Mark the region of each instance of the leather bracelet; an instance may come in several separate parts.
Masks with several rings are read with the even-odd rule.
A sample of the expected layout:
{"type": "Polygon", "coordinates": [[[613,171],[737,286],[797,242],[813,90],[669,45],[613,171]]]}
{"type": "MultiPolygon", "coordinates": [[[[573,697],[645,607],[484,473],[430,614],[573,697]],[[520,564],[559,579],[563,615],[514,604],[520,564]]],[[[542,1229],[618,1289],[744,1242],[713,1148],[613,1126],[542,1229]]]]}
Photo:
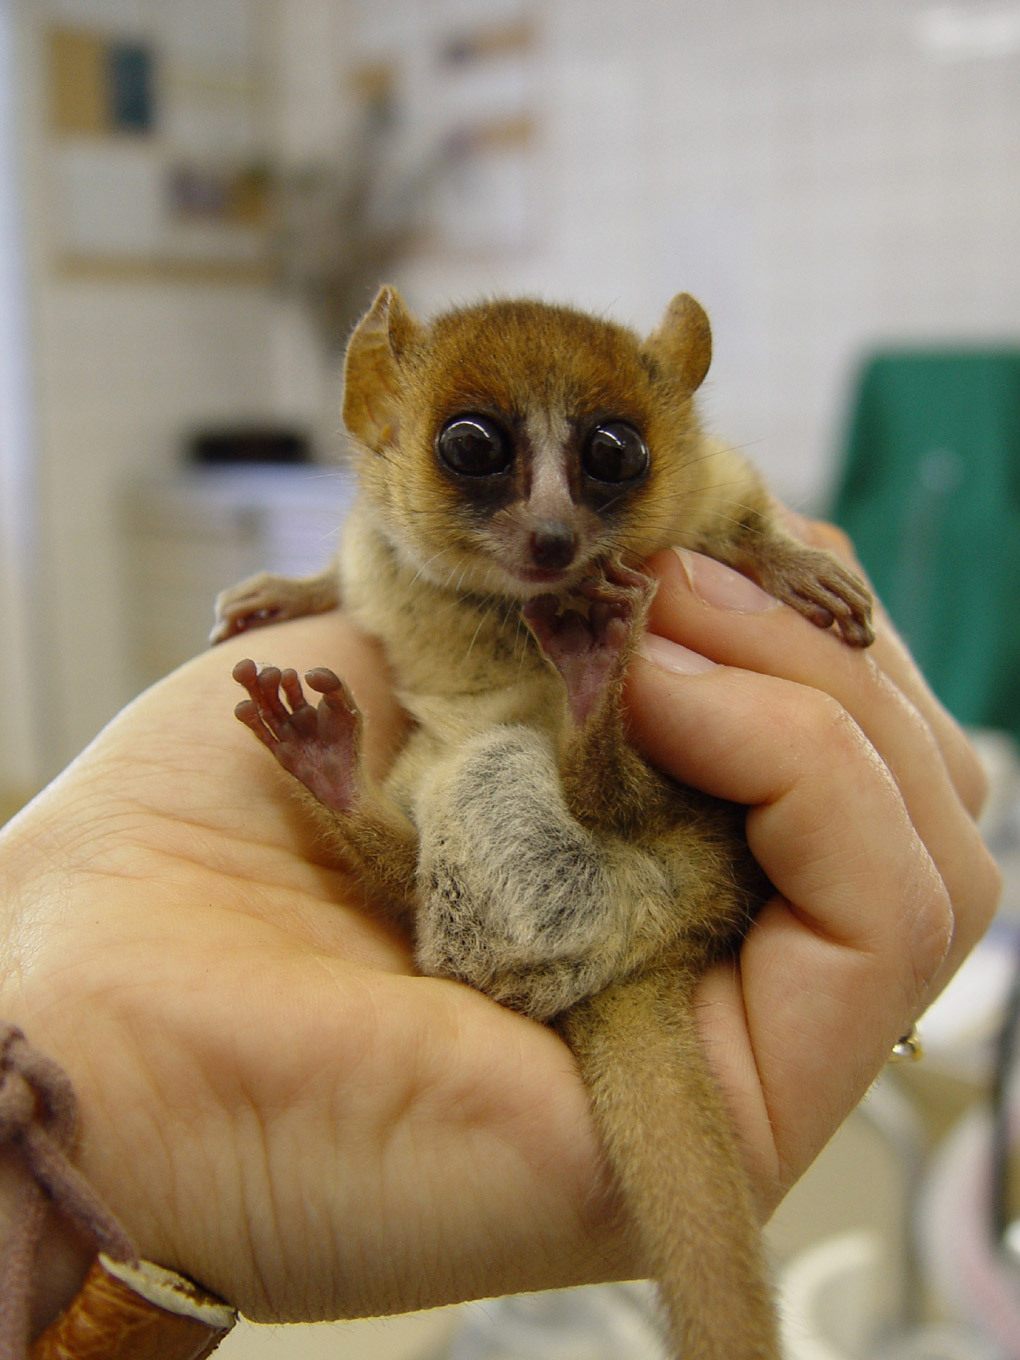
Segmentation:
{"type": "Polygon", "coordinates": [[[29,1360],[202,1360],[215,1349],[237,1320],[235,1311],[179,1275],[145,1261],[129,1264],[114,1261],[101,1252],[93,1263],[82,1289],[62,1315],[42,1334],[29,1351],[29,1360]]]}
{"type": "Polygon", "coordinates": [[[0,1020],[0,1144],[19,1154],[27,1173],[17,1188],[7,1240],[0,1243],[0,1360],[182,1360],[204,1360],[236,1323],[235,1311],[182,1276],[141,1259],[133,1240],[68,1158],[77,1130],[77,1104],[69,1078],[54,1062],[30,1046],[20,1028],[0,1020]],[[57,1320],[30,1347],[28,1297],[34,1277],[36,1250],[46,1222],[47,1202],[93,1239],[99,1249],[81,1289],[57,1320]]]}

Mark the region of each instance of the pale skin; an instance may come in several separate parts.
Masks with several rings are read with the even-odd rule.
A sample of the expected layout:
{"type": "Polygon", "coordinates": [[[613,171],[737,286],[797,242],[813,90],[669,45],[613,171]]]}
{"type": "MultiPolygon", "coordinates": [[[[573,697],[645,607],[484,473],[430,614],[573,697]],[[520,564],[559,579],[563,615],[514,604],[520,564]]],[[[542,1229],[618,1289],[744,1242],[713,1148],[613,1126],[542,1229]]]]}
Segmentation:
{"type": "MultiPolygon", "coordinates": [[[[414,976],[408,941],[365,907],[362,890],[316,854],[287,777],[229,714],[238,696],[230,669],[243,655],[284,655],[301,670],[326,664],[345,677],[365,714],[369,762],[378,773],[401,738],[401,717],[389,695],[383,658],[339,614],[291,622],[217,646],[140,698],[1,838],[0,1012],[65,1067],[77,1088],[84,1125],[79,1164],[152,1259],[190,1275],[256,1320],[303,1320],[393,1312],[473,1297],[641,1274],[629,1253],[572,1057],[555,1034],[457,983],[414,976]]],[[[694,560],[697,595],[678,557],[663,552],[651,563],[662,583],[651,615],[653,660],[636,659],[628,683],[633,739],[666,771],[711,793],[749,803],[748,838],[780,894],[763,910],[735,963],[714,970],[700,986],[700,1033],[736,1120],[764,1218],[867,1089],[897,1039],[938,992],[986,927],[998,901],[999,876],[973,825],[985,788],[973,750],[929,692],[879,609],[875,646],[855,652],[708,558],[694,560]]],[[[73,1293],[90,1258],[87,1246],[54,1224],[41,1263],[36,1311],[41,1324],[73,1293]]],[[[826,528],[797,524],[803,536],[846,557],[847,547],[826,528]]],[[[0,1159],[0,1217],[15,1167],[0,1159]]]]}

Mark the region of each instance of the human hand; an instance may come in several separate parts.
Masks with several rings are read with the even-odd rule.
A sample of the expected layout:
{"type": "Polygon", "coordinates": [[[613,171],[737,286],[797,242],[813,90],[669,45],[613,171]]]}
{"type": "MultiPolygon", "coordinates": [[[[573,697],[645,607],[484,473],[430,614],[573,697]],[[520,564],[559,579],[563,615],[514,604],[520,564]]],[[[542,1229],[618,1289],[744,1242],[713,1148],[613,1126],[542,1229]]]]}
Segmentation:
{"type": "MultiPolygon", "coordinates": [[[[693,553],[685,560],[667,551],[649,564],[660,578],[644,652],[629,673],[631,735],[652,761],[682,781],[748,806],[748,842],[778,891],[753,923],[736,964],[717,967],[701,985],[696,1015],[709,1060],[729,1099],[763,1213],[771,1211],[866,1091],[899,1039],[946,983],[987,926],[998,904],[1001,877],[973,823],[986,789],[974,749],[929,690],[880,605],[876,606],[877,641],[864,653],[844,646],[831,630],[822,632],[729,568],[693,553]]],[[[833,527],[788,517],[795,533],[859,569],[846,538],[833,527]]]]}
{"type": "MultiPolygon", "coordinates": [[[[6,834],[0,856],[8,914],[0,1011],[68,1070],[84,1115],[81,1166],[153,1259],[192,1276],[255,1318],[300,1319],[388,1312],[463,1298],[637,1273],[602,1173],[586,1100],[569,1055],[555,1035],[458,984],[414,976],[408,943],[365,909],[361,892],[317,852],[284,776],[229,715],[236,696],[229,670],[252,643],[245,638],[200,657],[138,700],[6,834]]],[[[951,961],[976,938],[991,911],[995,875],[965,813],[980,799],[978,768],[963,739],[932,702],[883,623],[873,652],[862,658],[784,609],[739,614],[697,602],[671,554],[662,555],[653,626],[726,664],[706,678],[673,676],[639,659],[630,682],[635,736],[660,763],[691,782],[756,804],[748,824],[755,849],[790,902],[773,901],[752,929],[737,969],[719,969],[705,981],[699,1015],[711,1058],[730,1097],[763,1209],[772,1206],[851,1107],[933,987],[953,905],[958,925],[951,961]],[[945,892],[924,845],[953,886],[945,892]],[[953,775],[938,777],[943,751],[953,775]]],[[[326,661],[346,677],[365,712],[369,762],[380,770],[402,732],[379,657],[338,614],[283,625],[258,646],[303,668],[326,661]]],[[[51,1277],[66,1297],[81,1271],[83,1245],[54,1234],[51,1277]]]]}
{"type": "MultiPolygon", "coordinates": [[[[33,1045],[61,1063],[75,1085],[83,1120],[79,1166],[152,1260],[190,1276],[256,1320],[300,1320],[376,1314],[629,1273],[586,1106],[570,1055],[555,1034],[459,984],[415,976],[408,940],[367,907],[360,887],[330,865],[293,795],[293,784],[231,715],[239,696],[230,669],[251,648],[285,656],[302,670],[326,662],[345,676],[366,716],[366,759],[376,774],[385,767],[404,730],[379,653],[338,613],[241,636],[194,660],[135,701],[1,838],[0,1015],[20,1025],[33,1045]]],[[[91,1255],[86,1245],[53,1223],[39,1274],[38,1324],[74,1295],[91,1255]]]]}

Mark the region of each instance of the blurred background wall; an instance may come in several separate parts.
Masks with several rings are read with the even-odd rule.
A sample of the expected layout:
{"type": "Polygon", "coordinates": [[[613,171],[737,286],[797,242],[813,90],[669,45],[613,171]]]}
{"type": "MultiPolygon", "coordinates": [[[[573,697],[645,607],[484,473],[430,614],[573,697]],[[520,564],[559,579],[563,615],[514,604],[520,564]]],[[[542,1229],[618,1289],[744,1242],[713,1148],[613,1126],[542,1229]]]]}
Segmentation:
{"type": "MultiPolygon", "coordinates": [[[[342,448],[338,414],[341,341],[380,279],[392,279],[422,312],[487,291],[534,293],[585,305],[649,329],[674,291],[694,291],[713,316],[717,353],[703,399],[711,425],[749,451],[784,498],[810,510],[824,505],[836,471],[844,409],[859,356],[886,341],[1015,341],[1020,327],[1020,5],[1013,0],[713,0],[532,0],[0,0],[4,84],[0,208],[0,321],[6,353],[0,390],[0,602],[10,704],[0,719],[0,786],[32,784],[67,760],[144,681],[132,635],[141,611],[155,628],[163,605],[142,595],[138,563],[126,550],[125,488],[178,475],[194,431],[259,426],[304,434],[314,464],[333,464],[342,448]]],[[[204,617],[220,585],[196,571],[187,588],[204,617]]]]}

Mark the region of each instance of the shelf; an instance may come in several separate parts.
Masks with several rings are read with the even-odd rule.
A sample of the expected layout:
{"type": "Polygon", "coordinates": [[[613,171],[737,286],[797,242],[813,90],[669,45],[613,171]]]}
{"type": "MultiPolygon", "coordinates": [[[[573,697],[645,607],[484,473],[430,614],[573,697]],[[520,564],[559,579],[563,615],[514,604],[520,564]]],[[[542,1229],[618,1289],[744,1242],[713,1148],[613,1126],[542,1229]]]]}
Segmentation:
{"type": "Polygon", "coordinates": [[[276,273],[274,267],[266,260],[242,260],[238,261],[161,256],[140,256],[120,255],[112,256],[66,254],[56,257],[56,271],[61,278],[69,281],[194,283],[268,287],[273,283],[276,273]]]}

